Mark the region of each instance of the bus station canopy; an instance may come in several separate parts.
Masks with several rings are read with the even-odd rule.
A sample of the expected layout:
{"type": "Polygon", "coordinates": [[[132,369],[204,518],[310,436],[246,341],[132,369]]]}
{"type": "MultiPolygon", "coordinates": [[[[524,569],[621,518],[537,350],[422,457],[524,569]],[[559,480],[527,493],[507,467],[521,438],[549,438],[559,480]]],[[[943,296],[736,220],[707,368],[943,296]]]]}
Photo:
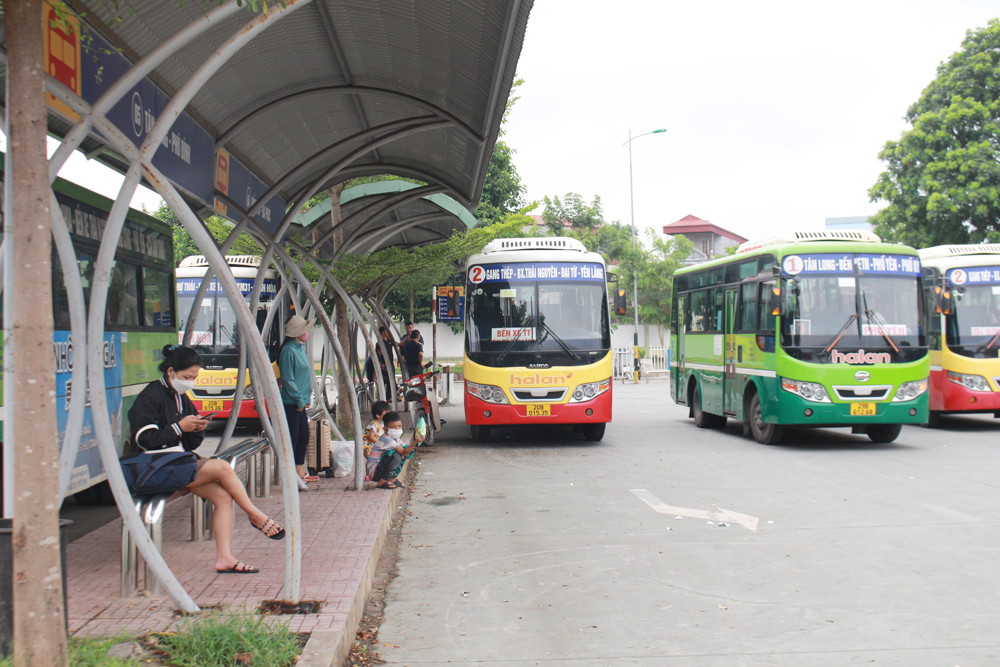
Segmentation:
{"type": "MultiPolygon", "coordinates": [[[[270,213],[258,218],[273,231],[282,210],[310,191],[325,188],[354,177],[388,173],[423,181],[471,210],[478,202],[514,75],[532,1],[392,0],[286,0],[284,7],[269,2],[270,11],[283,10],[287,13],[244,45],[200,86],[157,154],[174,151],[174,133],[191,159],[180,179],[163,170],[202,217],[214,210],[226,214],[212,197],[214,189],[247,207],[268,192],[270,213]]],[[[215,4],[133,0],[118,22],[105,5],[71,0],[67,4],[88,17],[95,42],[79,53],[77,91],[92,103],[120,71],[148,55],[188,25],[205,19],[215,4]]],[[[109,115],[128,135],[138,118],[157,116],[159,108],[198,73],[200,67],[258,15],[245,9],[230,12],[200,36],[160,64],[109,115]]],[[[80,148],[123,171],[128,162],[105,148],[98,133],[92,133],[80,148]]],[[[72,118],[53,112],[50,130],[61,137],[72,126],[72,118]]],[[[139,121],[135,134],[145,131],[139,121]]]]}

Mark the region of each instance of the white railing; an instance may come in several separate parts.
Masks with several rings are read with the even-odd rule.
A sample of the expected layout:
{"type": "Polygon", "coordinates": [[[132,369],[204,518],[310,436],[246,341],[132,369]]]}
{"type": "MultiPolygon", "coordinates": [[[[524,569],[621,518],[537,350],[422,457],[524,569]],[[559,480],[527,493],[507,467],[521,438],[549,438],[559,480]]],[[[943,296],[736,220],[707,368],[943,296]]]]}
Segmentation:
{"type": "Polygon", "coordinates": [[[633,379],[634,362],[634,351],[632,347],[613,348],[613,378],[616,380],[622,380],[624,381],[633,379]]]}
{"type": "Polygon", "coordinates": [[[653,371],[660,371],[669,372],[669,365],[670,348],[666,346],[655,346],[646,348],[646,359],[650,360],[649,368],[653,371]]]}

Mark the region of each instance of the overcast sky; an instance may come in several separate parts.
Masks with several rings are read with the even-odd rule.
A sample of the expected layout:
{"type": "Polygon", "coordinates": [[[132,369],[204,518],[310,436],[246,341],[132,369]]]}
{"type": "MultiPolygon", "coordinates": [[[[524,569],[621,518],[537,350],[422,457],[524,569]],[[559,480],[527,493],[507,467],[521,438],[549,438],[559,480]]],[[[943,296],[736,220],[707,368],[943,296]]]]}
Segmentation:
{"type": "Polygon", "coordinates": [[[984,26],[989,18],[1000,16],[997,1],[847,0],[835,3],[781,2],[598,2],[591,0],[535,0],[519,65],[519,76],[525,80],[505,138],[516,151],[515,163],[532,199],[575,191],[589,199],[600,194],[607,219],[630,222],[627,136],[666,127],[667,133],[644,136],[633,143],[635,218],[638,228],[658,228],[691,213],[751,239],[786,229],[823,229],[824,218],[872,214],[882,206],[868,202],[867,191],[882,170],[878,150],[908,127],[901,116],[935,76],[937,65],[958,50],[967,29],[984,26]]]}
{"type": "MultiPolygon", "coordinates": [[[[881,146],[907,128],[901,116],[934,77],[937,65],[958,49],[967,29],[983,26],[1000,12],[996,0],[874,0],[831,3],[781,2],[679,2],[660,0],[611,3],[589,0],[535,0],[518,69],[525,82],[507,127],[506,141],[516,150],[515,163],[532,199],[575,191],[589,200],[600,194],[607,219],[630,222],[627,137],[665,127],[668,132],[639,138],[633,145],[636,224],[657,229],[690,213],[752,239],[785,229],[823,229],[824,218],[873,214],[880,206],[868,201],[867,191],[883,168],[877,156],[881,146]]],[[[61,175],[113,198],[122,179],[77,154],[61,175]]],[[[132,203],[155,209],[159,198],[142,188],[132,203]]]]}

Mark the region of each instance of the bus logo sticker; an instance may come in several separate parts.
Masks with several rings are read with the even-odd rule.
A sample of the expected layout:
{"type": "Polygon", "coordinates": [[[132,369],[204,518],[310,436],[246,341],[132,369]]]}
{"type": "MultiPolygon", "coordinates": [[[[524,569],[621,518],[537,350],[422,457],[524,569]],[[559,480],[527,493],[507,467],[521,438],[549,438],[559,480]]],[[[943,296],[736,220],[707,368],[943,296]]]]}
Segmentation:
{"type": "Polygon", "coordinates": [[[891,363],[891,356],[887,353],[866,353],[863,348],[856,352],[842,353],[835,349],[831,352],[831,363],[862,364],[891,363]]]}
{"type": "Polygon", "coordinates": [[[797,275],[804,270],[804,263],[801,257],[794,255],[790,255],[783,260],[782,266],[785,273],[789,275],[797,275]]]}
{"type": "Polygon", "coordinates": [[[956,285],[964,285],[967,281],[967,275],[965,271],[961,269],[956,269],[951,272],[950,277],[951,282],[956,285]]]}
{"type": "Polygon", "coordinates": [[[870,372],[862,370],[855,373],[855,379],[860,382],[867,382],[870,378],[870,372]]]}

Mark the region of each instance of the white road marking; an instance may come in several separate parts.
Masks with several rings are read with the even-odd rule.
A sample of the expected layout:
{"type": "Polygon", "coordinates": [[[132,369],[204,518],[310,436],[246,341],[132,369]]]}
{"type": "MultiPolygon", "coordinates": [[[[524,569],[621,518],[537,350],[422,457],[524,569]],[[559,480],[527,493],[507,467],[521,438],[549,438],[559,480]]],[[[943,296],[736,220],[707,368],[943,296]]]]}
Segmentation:
{"type": "Polygon", "coordinates": [[[737,523],[755,532],[759,522],[758,518],[730,511],[719,507],[717,512],[669,506],[645,489],[631,489],[632,493],[642,500],[657,513],[703,519],[714,522],[724,522],[737,523]]]}

